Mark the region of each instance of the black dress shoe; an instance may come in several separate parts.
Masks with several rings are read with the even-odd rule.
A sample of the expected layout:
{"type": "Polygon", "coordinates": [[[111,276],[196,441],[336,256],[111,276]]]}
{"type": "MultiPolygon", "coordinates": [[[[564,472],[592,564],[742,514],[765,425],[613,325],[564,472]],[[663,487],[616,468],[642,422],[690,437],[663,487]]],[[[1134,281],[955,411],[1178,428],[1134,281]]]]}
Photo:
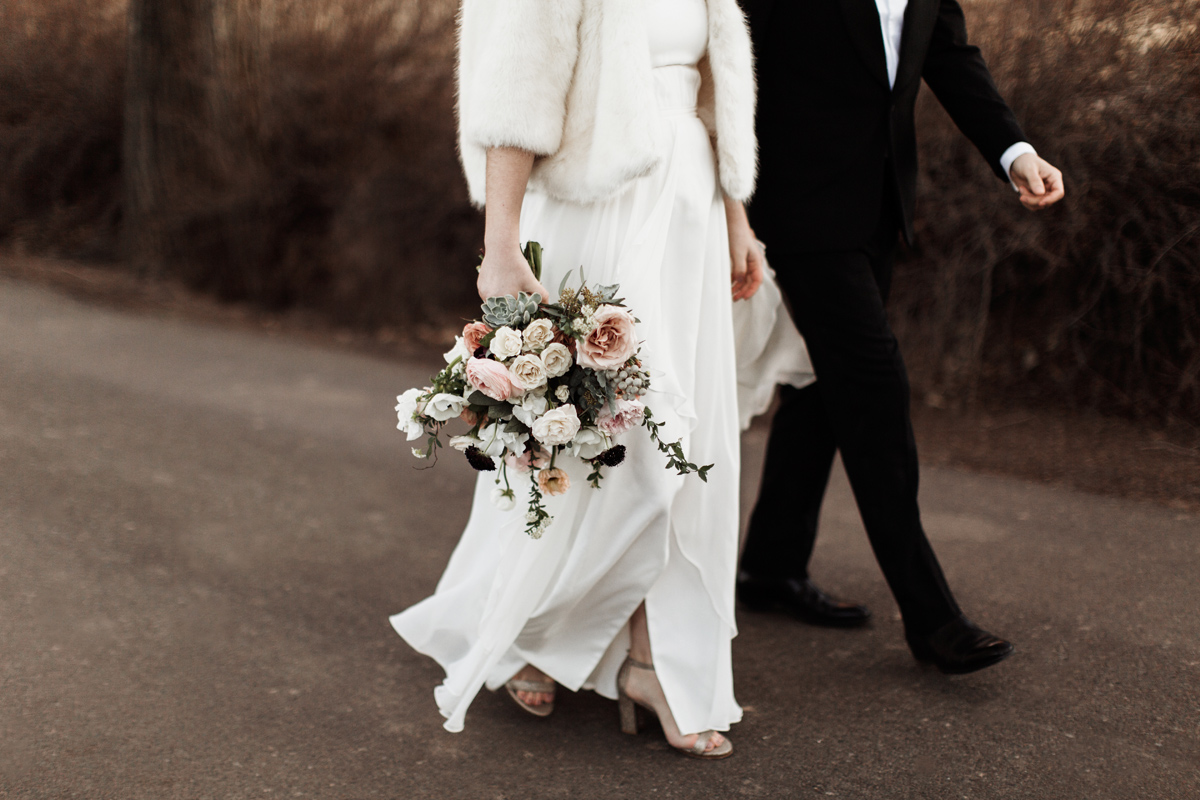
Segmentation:
{"type": "Polygon", "coordinates": [[[1015,649],[1012,644],[983,630],[964,617],[959,616],[930,634],[919,636],[905,635],[914,656],[919,660],[932,663],[944,674],[966,674],[994,665],[1011,655],[1015,649]]]}
{"type": "Polygon", "coordinates": [[[737,579],[737,598],[747,608],[754,611],[782,611],[810,624],[829,627],[857,627],[865,624],[871,617],[870,611],[863,606],[837,601],[817,588],[807,579],[756,578],[744,572],[740,572],[737,579]]]}

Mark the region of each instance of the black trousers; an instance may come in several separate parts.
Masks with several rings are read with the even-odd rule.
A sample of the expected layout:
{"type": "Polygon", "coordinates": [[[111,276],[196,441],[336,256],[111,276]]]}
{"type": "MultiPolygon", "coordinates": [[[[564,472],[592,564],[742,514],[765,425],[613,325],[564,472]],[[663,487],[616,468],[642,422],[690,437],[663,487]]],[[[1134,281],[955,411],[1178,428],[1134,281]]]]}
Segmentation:
{"type": "Polygon", "coordinates": [[[922,526],[918,506],[918,463],[910,416],[910,390],[905,366],[885,313],[898,229],[893,208],[884,213],[869,245],[854,251],[772,255],[779,285],[791,303],[794,319],[808,346],[818,381],[803,389],[781,388],[781,402],[773,422],[759,497],[752,515],[740,567],[755,577],[805,578],[817,531],[819,514],[836,450],[840,454],[872,547],[901,612],[908,632],[917,636],[931,632],[960,613],[922,526]]]}

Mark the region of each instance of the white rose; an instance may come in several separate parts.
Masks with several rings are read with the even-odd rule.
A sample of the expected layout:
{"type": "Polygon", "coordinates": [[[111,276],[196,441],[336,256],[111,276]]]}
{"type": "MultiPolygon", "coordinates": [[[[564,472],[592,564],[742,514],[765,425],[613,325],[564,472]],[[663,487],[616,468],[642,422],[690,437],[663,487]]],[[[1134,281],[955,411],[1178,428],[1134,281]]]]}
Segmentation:
{"type": "Polygon", "coordinates": [[[547,347],[554,339],[554,328],[549,319],[538,319],[530,323],[525,329],[523,333],[524,346],[527,351],[540,351],[547,347]]]}
{"type": "Polygon", "coordinates": [[[395,408],[398,419],[397,429],[405,432],[409,442],[423,435],[425,426],[415,418],[424,413],[424,404],[419,401],[419,397],[427,392],[425,390],[413,388],[398,396],[395,408]]]}
{"type": "Polygon", "coordinates": [[[570,454],[586,460],[594,458],[608,449],[608,441],[602,432],[592,427],[582,427],[572,440],[568,449],[570,454]]]}
{"type": "Polygon", "coordinates": [[[490,350],[499,360],[505,360],[519,354],[522,348],[523,339],[521,333],[507,326],[502,326],[495,331],[494,336],[490,344],[490,350]]]}
{"type": "Polygon", "coordinates": [[[509,367],[509,372],[514,382],[526,391],[533,390],[545,385],[548,377],[542,360],[539,356],[532,354],[525,354],[516,358],[509,367]]]}
{"type": "Polygon", "coordinates": [[[476,445],[485,454],[494,458],[502,456],[506,450],[519,456],[524,452],[526,443],[529,437],[529,433],[522,431],[506,431],[507,422],[497,422],[486,426],[479,432],[480,443],[476,445]]]}
{"type": "Polygon", "coordinates": [[[542,444],[551,447],[569,443],[580,429],[581,424],[574,406],[567,404],[549,411],[536,420],[532,427],[534,437],[542,444]]]}
{"type": "Polygon", "coordinates": [[[574,362],[569,349],[561,343],[554,343],[547,346],[541,354],[541,358],[548,378],[560,377],[570,370],[574,362]]]}
{"type": "Polygon", "coordinates": [[[544,393],[531,392],[524,397],[519,405],[515,405],[512,410],[513,416],[531,428],[538,417],[545,413],[548,407],[548,402],[544,393]]]}
{"type": "Polygon", "coordinates": [[[447,364],[452,364],[457,358],[459,362],[455,370],[457,372],[465,367],[465,362],[470,358],[471,353],[467,351],[463,338],[456,335],[454,347],[443,355],[444,359],[447,364]]]}
{"type": "Polygon", "coordinates": [[[438,393],[429,400],[426,406],[426,414],[439,421],[447,421],[459,416],[466,404],[465,398],[447,393],[438,393]]]}
{"type": "Polygon", "coordinates": [[[503,512],[511,511],[516,505],[515,498],[515,494],[512,489],[506,489],[498,485],[491,491],[491,501],[497,508],[503,512]]]}
{"type": "Polygon", "coordinates": [[[559,401],[564,403],[567,402],[570,396],[570,390],[568,386],[564,385],[560,385],[555,391],[555,396],[559,401]]]}

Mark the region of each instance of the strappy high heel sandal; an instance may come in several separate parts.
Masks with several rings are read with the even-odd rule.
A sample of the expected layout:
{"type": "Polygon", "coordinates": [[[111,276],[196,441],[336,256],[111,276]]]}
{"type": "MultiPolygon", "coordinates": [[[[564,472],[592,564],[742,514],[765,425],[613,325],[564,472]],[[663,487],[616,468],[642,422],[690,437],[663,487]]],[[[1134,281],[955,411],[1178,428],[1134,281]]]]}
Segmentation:
{"type": "Polygon", "coordinates": [[[519,697],[518,692],[542,693],[554,695],[556,688],[555,681],[548,679],[544,681],[526,680],[513,678],[506,683],[505,687],[508,693],[519,706],[530,714],[540,717],[547,717],[554,711],[554,701],[537,705],[533,705],[524,701],[519,697]]]}
{"type": "MultiPolygon", "coordinates": [[[[618,707],[622,732],[629,734],[637,734],[643,725],[643,711],[649,711],[662,721],[663,716],[657,708],[635,700],[627,694],[626,688],[630,670],[635,668],[654,672],[653,665],[643,663],[627,657],[618,674],[618,707]]],[[[711,730],[699,734],[695,743],[691,748],[673,748],[691,757],[714,760],[726,758],[734,752],[732,742],[727,738],[718,746],[706,751],[707,744],[716,732],[711,730]]]]}

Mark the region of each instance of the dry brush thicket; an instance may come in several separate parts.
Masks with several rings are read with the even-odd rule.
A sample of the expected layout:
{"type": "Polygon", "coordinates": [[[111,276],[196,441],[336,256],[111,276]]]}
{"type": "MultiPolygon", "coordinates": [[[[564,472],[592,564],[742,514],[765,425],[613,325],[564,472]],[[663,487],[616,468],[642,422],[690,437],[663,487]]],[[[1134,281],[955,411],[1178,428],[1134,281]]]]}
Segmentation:
{"type": "Polygon", "coordinates": [[[1200,422],[1200,30],[1200,4],[1193,0],[1126,1],[1023,0],[1019,2],[978,2],[968,5],[969,23],[1004,93],[1041,154],[1064,170],[1068,196],[1059,206],[1035,215],[1024,211],[927,93],[922,102],[922,185],[918,246],[898,272],[892,310],[918,384],[933,404],[991,395],[1022,395],[1033,401],[1071,402],[1139,416],[1200,422]]]}
{"type": "MultiPolygon", "coordinates": [[[[1200,63],[1197,0],[976,0],[967,3],[969,25],[1035,145],[1067,174],[1068,201],[1037,216],[1024,212],[928,96],[922,102],[923,169],[918,248],[903,259],[894,291],[893,312],[918,388],[932,404],[996,397],[1075,403],[1136,415],[1200,421],[1200,63]]],[[[199,87],[221,100],[223,125],[204,127],[194,139],[207,176],[183,192],[164,221],[171,270],[199,289],[276,308],[303,306],[365,328],[451,318],[470,308],[480,219],[468,206],[455,159],[452,104],[453,0],[222,0],[227,6],[251,3],[257,15],[214,86],[199,87]]],[[[121,0],[11,0],[0,6],[0,243],[66,255],[117,260],[119,242],[125,6],[121,0]]]]}

